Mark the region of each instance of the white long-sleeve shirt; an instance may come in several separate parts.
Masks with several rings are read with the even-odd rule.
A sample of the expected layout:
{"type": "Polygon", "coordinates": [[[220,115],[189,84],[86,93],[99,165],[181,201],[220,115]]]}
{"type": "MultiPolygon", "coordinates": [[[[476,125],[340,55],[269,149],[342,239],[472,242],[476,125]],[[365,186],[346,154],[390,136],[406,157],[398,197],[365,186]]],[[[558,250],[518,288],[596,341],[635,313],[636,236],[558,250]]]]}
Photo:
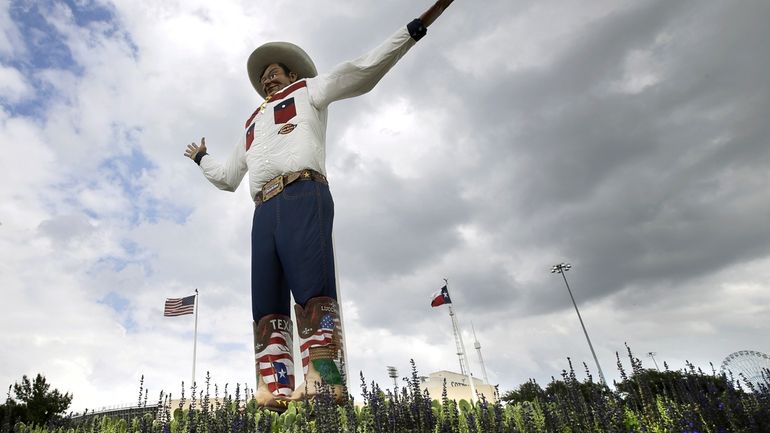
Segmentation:
{"type": "Polygon", "coordinates": [[[327,107],[331,102],[360,95],[370,91],[388,71],[415,43],[407,28],[400,29],[379,46],[357,59],[339,64],[328,73],[295,82],[273,95],[269,102],[259,109],[247,120],[243,134],[228,158],[222,164],[208,154],[200,160],[200,167],[207,180],[222,190],[235,191],[248,171],[251,197],[255,197],[265,183],[281,174],[309,168],[325,174],[327,107]]]}

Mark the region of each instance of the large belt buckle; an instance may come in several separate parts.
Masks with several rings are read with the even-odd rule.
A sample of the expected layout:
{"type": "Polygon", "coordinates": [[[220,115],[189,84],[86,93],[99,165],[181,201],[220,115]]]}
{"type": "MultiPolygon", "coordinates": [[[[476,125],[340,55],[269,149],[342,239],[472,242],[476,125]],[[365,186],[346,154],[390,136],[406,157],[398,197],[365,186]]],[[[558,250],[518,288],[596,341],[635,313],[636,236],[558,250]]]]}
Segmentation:
{"type": "Polygon", "coordinates": [[[266,183],[262,189],[262,201],[265,202],[274,197],[284,190],[284,176],[282,175],[273,179],[266,183]]]}

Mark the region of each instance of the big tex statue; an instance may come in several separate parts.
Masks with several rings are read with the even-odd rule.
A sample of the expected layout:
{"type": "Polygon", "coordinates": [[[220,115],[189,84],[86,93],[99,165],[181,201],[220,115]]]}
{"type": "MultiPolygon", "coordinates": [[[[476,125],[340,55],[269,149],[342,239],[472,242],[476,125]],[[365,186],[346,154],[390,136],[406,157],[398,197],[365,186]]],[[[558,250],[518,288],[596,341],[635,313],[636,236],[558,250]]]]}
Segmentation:
{"type": "Polygon", "coordinates": [[[322,383],[330,386],[338,401],[343,401],[343,366],[342,325],[337,299],[332,242],[333,201],[329,189],[325,169],[327,109],[332,102],[369,92],[404,54],[426,33],[427,29],[454,0],[439,0],[422,15],[397,31],[380,45],[357,59],[340,64],[325,74],[318,74],[311,58],[298,46],[285,42],[269,42],[255,49],[246,63],[251,85],[264,100],[244,124],[241,138],[223,163],[208,154],[205,139],[187,146],[185,155],[196,162],[207,179],[221,190],[235,191],[248,171],[251,196],[255,203],[252,227],[252,255],[251,294],[257,379],[256,401],[260,406],[283,410],[290,401],[313,397],[322,383]],[[293,328],[290,318],[290,292],[294,298],[304,384],[295,388],[295,361],[292,356],[293,328]]]}

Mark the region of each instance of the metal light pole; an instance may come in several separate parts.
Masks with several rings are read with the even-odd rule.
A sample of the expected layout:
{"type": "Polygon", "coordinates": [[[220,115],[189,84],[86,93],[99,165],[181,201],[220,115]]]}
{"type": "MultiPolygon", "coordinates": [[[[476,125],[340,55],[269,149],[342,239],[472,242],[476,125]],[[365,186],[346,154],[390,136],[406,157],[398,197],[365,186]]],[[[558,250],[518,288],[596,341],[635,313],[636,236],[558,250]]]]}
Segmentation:
{"type": "Polygon", "coordinates": [[[550,273],[560,273],[562,276],[573,304],[589,346],[591,352],[597,367],[600,379],[603,385],[607,386],[607,384],[601,367],[584,324],[578,308],[565,275],[565,272],[570,270],[572,266],[568,263],[561,263],[553,266],[550,273]]]}
{"type": "Polygon", "coordinates": [[[648,352],[648,355],[652,360],[658,372],[660,370],[657,363],[655,359],[656,352],[648,352]]]}
{"type": "Polygon", "coordinates": [[[393,379],[394,383],[394,389],[398,388],[397,380],[398,374],[396,367],[390,366],[385,367],[387,368],[388,376],[393,379]]]}

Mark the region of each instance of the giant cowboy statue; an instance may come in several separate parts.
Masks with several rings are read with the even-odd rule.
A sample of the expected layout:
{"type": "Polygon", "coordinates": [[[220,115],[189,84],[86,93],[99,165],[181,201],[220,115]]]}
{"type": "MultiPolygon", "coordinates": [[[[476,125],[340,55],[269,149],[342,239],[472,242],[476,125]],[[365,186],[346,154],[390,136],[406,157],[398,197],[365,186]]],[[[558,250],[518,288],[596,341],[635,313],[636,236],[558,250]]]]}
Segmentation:
{"type": "Polygon", "coordinates": [[[207,153],[205,139],[187,146],[185,154],[199,165],[204,176],[220,190],[235,191],[248,171],[251,196],[256,204],[253,216],[251,290],[257,387],[255,397],[259,405],[281,411],[290,401],[314,397],[320,384],[329,385],[338,401],[343,401],[343,365],[342,326],[337,298],[332,241],[333,202],[329,189],[325,169],[327,109],[332,102],[369,92],[406,52],[426,33],[427,29],[454,0],[439,0],[422,15],[397,31],[380,45],[357,59],[340,64],[327,73],[319,75],[311,58],[298,46],[285,42],[269,42],[255,49],[246,63],[251,85],[264,100],[246,121],[240,141],[222,163],[207,153]],[[294,298],[304,384],[295,388],[295,361],[292,356],[293,328],[290,318],[290,292],[294,298]]]}

